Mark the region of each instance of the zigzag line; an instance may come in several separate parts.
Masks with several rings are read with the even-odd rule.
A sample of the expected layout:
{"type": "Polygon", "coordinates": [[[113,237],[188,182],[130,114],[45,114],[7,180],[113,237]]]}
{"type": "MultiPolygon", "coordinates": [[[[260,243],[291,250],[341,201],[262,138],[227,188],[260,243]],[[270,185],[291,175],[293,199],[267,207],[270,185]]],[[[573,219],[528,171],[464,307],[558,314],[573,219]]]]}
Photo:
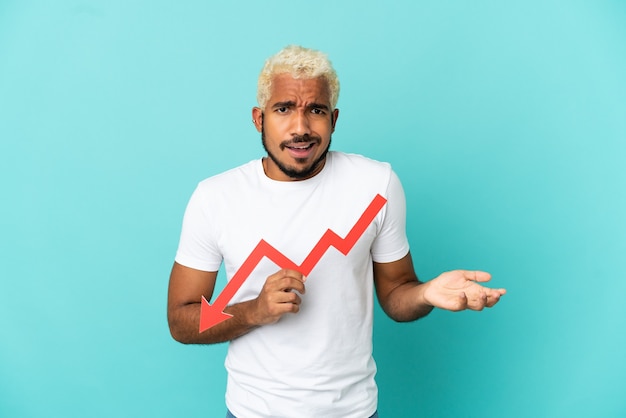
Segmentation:
{"type": "MultiPolygon", "coordinates": [[[[208,309],[201,314],[201,318],[213,313],[221,313],[231,299],[265,256],[281,268],[296,270],[306,276],[310,273],[326,252],[331,246],[339,250],[342,254],[347,255],[386,203],[386,199],[378,193],[346,236],[342,238],[330,229],[326,231],[302,263],[298,265],[263,239],[259,242],[211,306],[203,297],[208,309]]],[[[206,328],[201,321],[200,333],[206,328]]]]}

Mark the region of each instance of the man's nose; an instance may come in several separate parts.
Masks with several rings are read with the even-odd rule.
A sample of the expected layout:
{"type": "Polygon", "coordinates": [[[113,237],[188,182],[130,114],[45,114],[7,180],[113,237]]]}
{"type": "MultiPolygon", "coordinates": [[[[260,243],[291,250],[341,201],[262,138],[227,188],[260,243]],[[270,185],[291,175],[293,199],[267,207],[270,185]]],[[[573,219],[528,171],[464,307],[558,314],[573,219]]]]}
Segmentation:
{"type": "Polygon", "coordinates": [[[294,135],[301,136],[306,134],[310,134],[310,125],[309,120],[307,116],[304,112],[295,112],[292,126],[292,130],[291,134],[294,135]]]}

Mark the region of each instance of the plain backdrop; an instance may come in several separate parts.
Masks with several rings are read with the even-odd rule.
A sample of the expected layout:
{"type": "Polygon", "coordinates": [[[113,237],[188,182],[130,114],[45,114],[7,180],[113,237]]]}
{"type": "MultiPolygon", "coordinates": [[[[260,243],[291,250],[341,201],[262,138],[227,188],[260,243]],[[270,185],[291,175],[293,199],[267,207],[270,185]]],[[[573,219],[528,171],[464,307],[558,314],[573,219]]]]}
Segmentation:
{"type": "Polygon", "coordinates": [[[167,284],[186,202],[199,180],[263,155],[260,139],[251,122],[250,110],[256,103],[256,78],[265,59],[290,43],[327,51],[341,78],[340,114],[332,148],[390,162],[404,183],[408,207],[408,233],[418,274],[423,280],[456,268],[487,270],[493,274],[492,286],[509,289],[498,307],[482,312],[433,312],[428,318],[411,324],[394,324],[376,307],[374,340],[382,417],[620,417],[626,415],[626,273],[626,3],[620,0],[333,1],[299,2],[114,0],[0,1],[0,417],[222,417],[225,412],[224,346],[184,346],[170,339],[165,314],[167,284]]]}

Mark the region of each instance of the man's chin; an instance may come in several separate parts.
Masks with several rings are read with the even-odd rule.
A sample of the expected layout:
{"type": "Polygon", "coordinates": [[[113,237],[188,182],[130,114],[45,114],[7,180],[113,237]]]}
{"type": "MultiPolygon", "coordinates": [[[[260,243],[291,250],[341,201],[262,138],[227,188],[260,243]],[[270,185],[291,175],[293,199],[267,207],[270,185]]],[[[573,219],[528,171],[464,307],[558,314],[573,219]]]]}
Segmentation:
{"type": "Polygon", "coordinates": [[[296,180],[301,180],[306,179],[310,177],[315,174],[315,170],[311,167],[302,168],[298,169],[291,167],[287,167],[283,170],[281,167],[281,171],[290,178],[296,180]]]}
{"type": "Polygon", "coordinates": [[[318,160],[313,163],[311,163],[309,159],[295,159],[296,165],[294,166],[289,166],[282,164],[277,164],[282,173],[292,179],[297,180],[301,180],[309,178],[318,173],[325,160],[325,159],[318,160]]]}

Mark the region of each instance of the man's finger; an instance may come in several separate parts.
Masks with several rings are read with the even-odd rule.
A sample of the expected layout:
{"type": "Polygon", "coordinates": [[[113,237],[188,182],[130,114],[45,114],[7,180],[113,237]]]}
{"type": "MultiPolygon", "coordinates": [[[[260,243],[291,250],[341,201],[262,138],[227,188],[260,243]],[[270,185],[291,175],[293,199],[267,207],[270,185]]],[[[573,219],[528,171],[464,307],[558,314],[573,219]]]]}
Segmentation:
{"type": "Polygon", "coordinates": [[[283,277],[291,277],[295,279],[302,281],[300,282],[304,282],[306,281],[306,277],[301,273],[295,270],[288,269],[284,269],[279,272],[279,274],[283,277]]]}
{"type": "Polygon", "coordinates": [[[285,292],[285,294],[281,296],[281,303],[289,303],[297,305],[301,305],[301,299],[296,293],[290,292],[285,292]]]}
{"type": "Polygon", "coordinates": [[[488,273],[483,271],[464,271],[464,277],[468,280],[478,282],[486,282],[490,280],[492,275],[488,273]]]}
{"type": "Polygon", "coordinates": [[[298,280],[291,277],[286,277],[281,279],[276,283],[277,285],[276,290],[286,292],[290,292],[294,290],[302,294],[306,293],[305,292],[305,287],[304,283],[298,280]]]}
{"type": "Polygon", "coordinates": [[[490,307],[494,306],[497,302],[499,302],[501,296],[506,293],[505,289],[492,289],[490,293],[488,295],[488,299],[487,306],[490,307]]]}
{"type": "Polygon", "coordinates": [[[266,284],[267,290],[274,291],[288,291],[295,290],[301,293],[305,291],[304,285],[305,277],[300,273],[294,270],[283,269],[268,277],[266,284]]]}

